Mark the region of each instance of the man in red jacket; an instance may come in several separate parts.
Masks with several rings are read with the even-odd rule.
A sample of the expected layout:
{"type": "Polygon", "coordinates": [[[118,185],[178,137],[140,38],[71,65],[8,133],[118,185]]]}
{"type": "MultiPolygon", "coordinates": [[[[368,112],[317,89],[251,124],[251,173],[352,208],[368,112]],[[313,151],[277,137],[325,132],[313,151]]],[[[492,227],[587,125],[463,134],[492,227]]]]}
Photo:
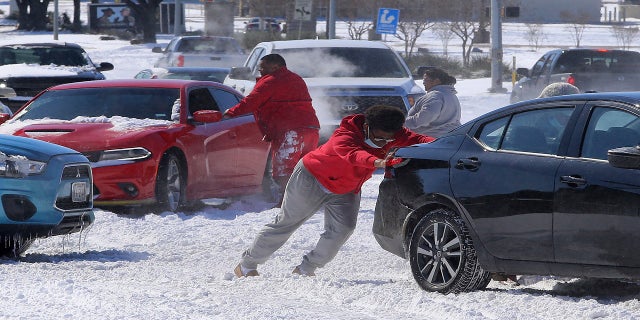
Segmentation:
{"type": "Polygon", "coordinates": [[[275,184],[275,201],[281,201],[284,188],[291,175],[296,164],[302,156],[317,147],[319,139],[319,122],[311,102],[311,98],[305,82],[301,77],[287,69],[285,59],[277,54],[270,54],[261,58],[259,69],[261,75],[251,93],[244,98],[235,106],[225,111],[225,116],[230,117],[251,113],[255,115],[256,120],[262,131],[265,141],[271,141],[272,178],[275,184]]]}
{"type": "Polygon", "coordinates": [[[259,233],[250,247],[243,253],[241,261],[234,270],[235,276],[258,276],[257,265],[263,263],[288,240],[294,231],[319,210],[324,208],[325,220],[325,229],[313,250],[304,256],[301,264],[295,267],[293,273],[303,275],[314,275],[315,270],[332,260],[355,229],[360,202],[360,190],[365,181],[369,179],[377,168],[383,168],[393,163],[392,149],[413,144],[431,142],[434,138],[415,133],[403,127],[405,116],[398,108],[387,106],[373,106],[364,113],[345,117],[340,126],[325,144],[305,155],[297,164],[285,191],[282,207],[274,222],[266,225],[259,233]]]}

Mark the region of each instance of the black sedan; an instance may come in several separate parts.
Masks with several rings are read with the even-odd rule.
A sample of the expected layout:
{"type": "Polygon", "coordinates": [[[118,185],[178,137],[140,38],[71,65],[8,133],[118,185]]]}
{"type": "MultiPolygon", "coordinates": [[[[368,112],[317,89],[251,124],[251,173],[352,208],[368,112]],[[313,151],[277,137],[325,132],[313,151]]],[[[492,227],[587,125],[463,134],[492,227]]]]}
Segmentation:
{"type": "Polygon", "coordinates": [[[400,149],[395,155],[406,160],[385,173],[376,206],[373,232],[378,242],[385,250],[409,260],[414,278],[424,290],[445,293],[453,293],[484,289],[490,280],[490,273],[524,274],[625,279],[640,279],[640,110],[640,92],[582,94],[525,101],[493,111],[469,122],[433,142],[400,149]]]}

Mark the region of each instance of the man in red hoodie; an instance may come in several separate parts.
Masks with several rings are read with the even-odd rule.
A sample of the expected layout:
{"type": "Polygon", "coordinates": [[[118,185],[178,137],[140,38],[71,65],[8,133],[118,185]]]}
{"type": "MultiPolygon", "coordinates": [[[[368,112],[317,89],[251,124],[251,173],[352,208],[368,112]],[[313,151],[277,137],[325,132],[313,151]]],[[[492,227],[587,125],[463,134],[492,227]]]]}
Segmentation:
{"type": "Polygon", "coordinates": [[[271,141],[272,178],[275,184],[275,201],[281,201],[283,191],[296,164],[302,156],[317,147],[319,139],[319,122],[311,102],[311,98],[305,82],[301,77],[287,69],[285,59],[277,54],[270,54],[262,57],[259,66],[260,77],[251,93],[244,98],[235,106],[225,112],[225,117],[232,117],[249,113],[253,113],[266,141],[271,141]]]}
{"type": "Polygon", "coordinates": [[[234,270],[235,276],[258,276],[257,265],[263,263],[286,242],[293,232],[320,209],[324,209],[325,219],[325,229],[313,250],[304,256],[301,264],[295,267],[293,273],[303,275],[314,275],[315,270],[332,260],[355,229],[360,202],[360,190],[365,181],[369,179],[376,169],[392,164],[393,159],[391,149],[408,145],[431,142],[434,138],[415,133],[403,127],[405,116],[398,108],[387,106],[373,106],[364,113],[345,117],[339,127],[325,144],[305,155],[297,164],[285,191],[282,207],[274,222],[266,225],[259,233],[252,244],[243,254],[240,262],[234,270]]]}

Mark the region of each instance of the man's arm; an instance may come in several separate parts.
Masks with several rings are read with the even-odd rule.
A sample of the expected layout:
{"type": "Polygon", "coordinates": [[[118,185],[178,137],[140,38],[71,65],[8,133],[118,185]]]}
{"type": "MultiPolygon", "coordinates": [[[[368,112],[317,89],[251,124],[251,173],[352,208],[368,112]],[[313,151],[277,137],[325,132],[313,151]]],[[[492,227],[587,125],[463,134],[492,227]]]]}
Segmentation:
{"type": "Polygon", "coordinates": [[[225,112],[224,115],[230,117],[251,113],[253,113],[266,102],[270,99],[273,93],[272,87],[272,83],[271,79],[260,79],[254,88],[251,93],[244,98],[236,105],[225,112]]]}

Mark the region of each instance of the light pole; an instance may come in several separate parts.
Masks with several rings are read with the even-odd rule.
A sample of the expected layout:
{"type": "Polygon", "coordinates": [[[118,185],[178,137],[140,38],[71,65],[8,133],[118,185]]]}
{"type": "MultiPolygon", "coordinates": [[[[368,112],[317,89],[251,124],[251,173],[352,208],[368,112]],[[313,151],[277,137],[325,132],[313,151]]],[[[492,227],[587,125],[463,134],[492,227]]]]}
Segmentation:
{"type": "Polygon", "coordinates": [[[503,55],[502,40],[501,17],[500,10],[501,12],[501,0],[491,0],[491,71],[492,85],[489,91],[495,93],[503,93],[507,91],[506,89],[502,87],[502,63],[503,55]]]}
{"type": "Polygon", "coordinates": [[[54,40],[58,40],[58,32],[59,26],[58,15],[59,17],[58,10],[58,0],[54,0],[54,7],[53,30],[53,38],[54,40]]]}
{"type": "Polygon", "coordinates": [[[328,31],[328,38],[331,39],[335,39],[335,28],[336,20],[335,22],[336,16],[335,18],[336,12],[336,0],[330,0],[329,6],[328,23],[329,30],[328,31]]]}

